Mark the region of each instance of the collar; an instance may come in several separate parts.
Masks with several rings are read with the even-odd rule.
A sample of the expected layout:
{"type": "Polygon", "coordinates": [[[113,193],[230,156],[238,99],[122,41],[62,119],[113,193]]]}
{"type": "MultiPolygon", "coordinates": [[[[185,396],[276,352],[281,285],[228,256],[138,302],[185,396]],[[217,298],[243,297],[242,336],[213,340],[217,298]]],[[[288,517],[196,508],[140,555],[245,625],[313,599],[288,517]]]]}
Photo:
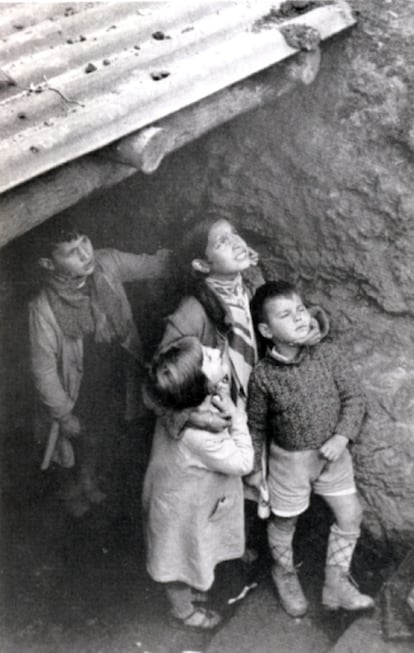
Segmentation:
{"type": "Polygon", "coordinates": [[[218,295],[224,298],[229,297],[227,298],[243,295],[244,291],[242,278],[241,274],[238,274],[235,279],[228,280],[218,279],[213,276],[206,277],[206,282],[208,286],[214,290],[218,295]]]}
{"type": "Polygon", "coordinates": [[[300,363],[303,359],[306,354],[306,347],[301,347],[296,355],[293,359],[289,359],[278,352],[275,346],[271,348],[269,347],[267,351],[267,357],[273,361],[282,365],[296,365],[300,363]]]}
{"type": "Polygon", "coordinates": [[[47,274],[46,283],[57,291],[65,291],[75,292],[84,288],[88,280],[88,276],[82,277],[71,277],[67,275],[52,273],[48,275],[47,274]]]}

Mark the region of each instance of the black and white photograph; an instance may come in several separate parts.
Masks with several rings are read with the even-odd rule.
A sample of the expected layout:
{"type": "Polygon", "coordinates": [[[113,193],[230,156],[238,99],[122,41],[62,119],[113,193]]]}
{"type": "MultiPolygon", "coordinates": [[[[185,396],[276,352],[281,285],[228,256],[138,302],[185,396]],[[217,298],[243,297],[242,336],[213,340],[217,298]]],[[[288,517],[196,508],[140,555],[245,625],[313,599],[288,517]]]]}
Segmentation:
{"type": "Polygon", "coordinates": [[[0,653],[413,653],[414,637],[414,0],[196,0],[0,1],[0,653]]]}

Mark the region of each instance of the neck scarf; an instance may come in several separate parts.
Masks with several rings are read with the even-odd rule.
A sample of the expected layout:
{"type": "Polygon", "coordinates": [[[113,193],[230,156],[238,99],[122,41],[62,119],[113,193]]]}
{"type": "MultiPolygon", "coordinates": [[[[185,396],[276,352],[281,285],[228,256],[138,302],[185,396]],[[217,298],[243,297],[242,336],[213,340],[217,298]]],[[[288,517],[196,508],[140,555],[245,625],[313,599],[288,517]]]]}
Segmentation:
{"type": "Polygon", "coordinates": [[[51,308],[62,331],[68,337],[77,339],[93,333],[96,342],[110,342],[114,340],[123,341],[128,333],[128,319],[123,309],[122,301],[106,278],[98,263],[93,273],[84,281],[50,274],[46,283],[46,291],[51,308]]]}
{"type": "Polygon", "coordinates": [[[249,300],[240,274],[235,280],[225,281],[210,277],[205,280],[207,284],[226,306],[230,314],[228,322],[229,330],[228,336],[229,350],[229,356],[239,389],[246,397],[249,378],[253,367],[257,360],[257,345],[249,307],[249,300]]]}

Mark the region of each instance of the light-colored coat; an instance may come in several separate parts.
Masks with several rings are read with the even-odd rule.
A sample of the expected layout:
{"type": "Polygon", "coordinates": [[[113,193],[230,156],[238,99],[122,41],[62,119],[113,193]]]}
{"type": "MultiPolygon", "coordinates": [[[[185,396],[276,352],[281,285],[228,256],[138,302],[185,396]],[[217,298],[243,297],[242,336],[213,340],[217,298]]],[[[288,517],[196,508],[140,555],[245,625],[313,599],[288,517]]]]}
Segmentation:
{"type": "MultiPolygon", "coordinates": [[[[253,451],[244,411],[239,411],[232,421],[232,426],[221,433],[212,433],[190,428],[184,429],[182,439],[172,439],[158,419],[151,456],[144,483],[143,502],[146,528],[147,550],[147,570],[151,577],[158,582],[183,582],[201,591],[207,591],[213,583],[215,566],[221,561],[239,558],[243,554],[245,545],[242,476],[250,472],[253,464],[253,451]]],[[[213,410],[208,398],[201,408],[213,410]]]]}
{"type": "MultiPolygon", "coordinates": [[[[53,421],[58,421],[72,412],[78,397],[83,371],[83,338],[75,339],[65,336],[57,322],[48,300],[45,290],[41,290],[39,294],[29,305],[29,324],[32,372],[38,401],[35,417],[35,435],[37,440],[41,442],[47,438],[53,421]]],[[[159,277],[165,272],[169,254],[166,250],[160,250],[154,255],[122,253],[115,249],[95,250],[96,265],[100,267],[102,272],[124,305],[123,313],[127,316],[130,327],[126,339],[122,344],[123,348],[131,354],[136,361],[142,361],[142,351],[140,339],[133,321],[131,309],[123,284],[128,282],[159,277]]]]}

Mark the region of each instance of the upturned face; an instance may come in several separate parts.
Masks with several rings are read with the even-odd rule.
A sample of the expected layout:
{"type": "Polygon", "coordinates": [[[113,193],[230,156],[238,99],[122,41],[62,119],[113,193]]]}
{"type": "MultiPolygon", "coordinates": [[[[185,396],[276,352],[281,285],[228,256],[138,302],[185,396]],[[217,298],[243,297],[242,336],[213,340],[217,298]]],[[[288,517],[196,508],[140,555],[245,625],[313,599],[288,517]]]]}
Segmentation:
{"type": "Polygon", "coordinates": [[[292,345],[303,340],[310,331],[311,316],[301,300],[300,296],[295,293],[288,297],[279,297],[267,300],[264,307],[264,312],[267,320],[259,323],[258,327],[261,334],[266,338],[270,339],[277,345],[278,342],[292,345]]]}
{"type": "Polygon", "coordinates": [[[205,261],[208,267],[207,272],[209,275],[222,276],[233,276],[246,269],[250,266],[251,262],[249,249],[246,243],[230,223],[225,220],[219,220],[214,224],[210,230],[205,255],[205,261]]]}
{"type": "Polygon", "coordinates": [[[78,237],[68,242],[62,242],[57,245],[53,251],[50,259],[51,265],[48,267],[54,272],[75,278],[89,276],[94,272],[95,264],[95,259],[93,246],[89,238],[83,234],[78,237]]]}

